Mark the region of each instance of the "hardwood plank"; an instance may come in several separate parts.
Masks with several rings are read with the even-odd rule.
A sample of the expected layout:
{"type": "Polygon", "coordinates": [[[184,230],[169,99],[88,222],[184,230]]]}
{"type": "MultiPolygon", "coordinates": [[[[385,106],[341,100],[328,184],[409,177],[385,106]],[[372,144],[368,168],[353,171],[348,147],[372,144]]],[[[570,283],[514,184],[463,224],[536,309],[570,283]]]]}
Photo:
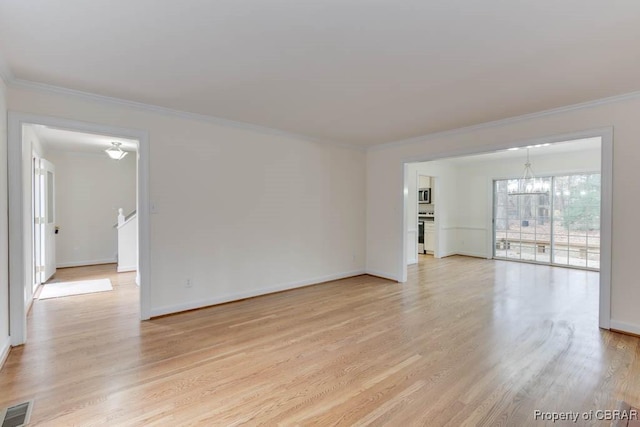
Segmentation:
{"type": "MultiPolygon", "coordinates": [[[[409,281],[404,285],[366,275],[140,322],[135,273],[116,273],[114,265],[60,269],[55,280],[77,280],[110,277],[115,291],[34,302],[29,318],[29,344],[12,350],[0,376],[0,407],[34,398],[32,425],[309,425],[545,425],[533,419],[533,410],[585,412],[594,409],[618,409],[619,399],[640,406],[640,338],[598,330],[598,273],[553,267],[460,257],[439,260],[420,255],[420,264],[409,269],[409,281]]],[[[591,425],[609,425],[608,421],[592,421],[591,425]]]]}

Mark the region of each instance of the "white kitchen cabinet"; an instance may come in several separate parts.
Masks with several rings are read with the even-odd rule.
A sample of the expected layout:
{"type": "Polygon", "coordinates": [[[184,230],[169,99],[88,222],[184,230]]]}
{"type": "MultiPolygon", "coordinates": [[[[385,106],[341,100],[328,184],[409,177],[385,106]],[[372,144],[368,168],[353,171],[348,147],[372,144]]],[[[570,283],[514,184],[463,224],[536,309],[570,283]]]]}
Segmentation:
{"type": "Polygon", "coordinates": [[[430,254],[434,254],[435,242],[435,233],[426,231],[425,234],[425,251],[430,254]]]}
{"type": "Polygon", "coordinates": [[[433,254],[435,249],[435,228],[434,224],[425,224],[424,229],[424,250],[429,254],[433,254]]]}

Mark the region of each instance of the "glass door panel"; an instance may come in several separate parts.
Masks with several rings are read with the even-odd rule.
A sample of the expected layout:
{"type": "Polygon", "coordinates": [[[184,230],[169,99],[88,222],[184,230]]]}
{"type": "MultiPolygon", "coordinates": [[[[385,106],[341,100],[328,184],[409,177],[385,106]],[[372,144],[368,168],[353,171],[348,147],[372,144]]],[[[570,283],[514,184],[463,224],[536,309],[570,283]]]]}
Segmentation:
{"type": "Polygon", "coordinates": [[[556,249],[552,262],[556,264],[595,269],[599,269],[600,239],[600,174],[579,174],[554,177],[554,213],[553,218],[554,238],[556,249]]]}
{"type": "MultiPolygon", "coordinates": [[[[550,262],[550,210],[548,194],[509,194],[524,187],[520,179],[511,179],[509,180],[495,180],[494,185],[495,202],[494,209],[494,222],[495,240],[494,257],[540,262],[550,262]]],[[[551,178],[541,178],[543,188],[551,189],[551,178]]]]}

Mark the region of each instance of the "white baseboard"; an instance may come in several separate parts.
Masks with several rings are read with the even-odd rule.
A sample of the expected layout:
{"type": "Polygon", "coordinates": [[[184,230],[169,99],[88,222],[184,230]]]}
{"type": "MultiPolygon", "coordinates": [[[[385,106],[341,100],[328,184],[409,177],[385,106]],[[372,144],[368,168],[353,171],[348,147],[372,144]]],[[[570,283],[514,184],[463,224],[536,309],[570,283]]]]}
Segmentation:
{"type": "Polygon", "coordinates": [[[56,267],[59,268],[75,267],[82,266],[86,266],[104,264],[108,264],[115,263],[118,261],[114,258],[109,258],[105,259],[92,260],[74,261],[57,263],[56,267]]]}
{"type": "Polygon", "coordinates": [[[394,281],[399,282],[398,278],[395,276],[384,272],[368,269],[365,272],[365,274],[382,278],[394,281]]]}
{"type": "Polygon", "coordinates": [[[625,332],[636,335],[640,335],[640,325],[636,325],[618,321],[612,319],[610,322],[610,329],[614,329],[621,332],[625,332]]]}
{"type": "Polygon", "coordinates": [[[41,283],[37,285],[35,289],[33,289],[30,300],[26,306],[26,308],[25,309],[27,314],[28,314],[33,306],[34,300],[35,300],[35,296],[41,288],[43,286],[41,283]]]}
{"type": "Polygon", "coordinates": [[[0,346],[0,369],[1,369],[5,362],[9,354],[10,349],[11,347],[10,343],[11,341],[9,336],[7,336],[4,341],[0,346]]]}
{"type": "Polygon", "coordinates": [[[486,253],[474,252],[458,251],[453,255],[458,255],[472,257],[487,259],[486,253]]]}
{"type": "Polygon", "coordinates": [[[442,258],[459,255],[460,256],[464,256],[480,258],[487,259],[487,258],[486,254],[478,252],[455,251],[454,251],[451,251],[440,255],[440,258],[442,258]]]}
{"type": "Polygon", "coordinates": [[[210,306],[244,299],[297,288],[314,285],[326,282],[365,274],[364,270],[353,271],[318,277],[317,278],[284,284],[271,287],[252,290],[234,294],[230,294],[210,299],[195,301],[169,306],[153,308],[150,311],[151,317],[156,317],[210,306]]]}
{"type": "Polygon", "coordinates": [[[451,251],[447,252],[444,252],[440,254],[439,253],[439,258],[445,258],[451,256],[457,255],[460,254],[456,251],[451,251]]]}
{"type": "Polygon", "coordinates": [[[26,302],[25,307],[25,313],[29,313],[32,307],[35,297],[35,290],[30,296],[29,300],[26,302]]]}
{"type": "Polygon", "coordinates": [[[408,259],[407,261],[407,265],[412,265],[418,263],[417,258],[411,258],[413,259],[408,259]]]}
{"type": "Polygon", "coordinates": [[[117,271],[118,273],[123,272],[137,271],[137,266],[126,266],[122,267],[119,265],[118,264],[117,271]]]}

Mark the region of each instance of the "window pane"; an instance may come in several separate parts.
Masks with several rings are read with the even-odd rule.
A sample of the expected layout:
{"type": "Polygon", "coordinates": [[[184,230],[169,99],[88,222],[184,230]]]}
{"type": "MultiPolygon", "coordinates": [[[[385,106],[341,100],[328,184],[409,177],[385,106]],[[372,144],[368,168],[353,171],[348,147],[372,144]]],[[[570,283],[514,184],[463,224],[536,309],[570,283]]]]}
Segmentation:
{"type": "Polygon", "coordinates": [[[527,260],[533,261],[536,259],[535,252],[535,245],[531,243],[524,244],[524,242],[521,246],[521,258],[527,260]]]}
{"type": "Polygon", "coordinates": [[[551,262],[551,254],[549,250],[548,249],[544,250],[544,246],[542,247],[538,246],[536,250],[536,254],[535,257],[536,261],[548,263],[551,262]]]}
{"type": "Polygon", "coordinates": [[[568,251],[564,250],[554,250],[553,253],[553,258],[554,256],[553,262],[559,264],[568,264],[568,251]]]}
{"type": "Polygon", "coordinates": [[[507,257],[510,258],[520,259],[521,257],[521,246],[519,242],[511,242],[509,246],[507,252],[507,257]]]}
{"type": "Polygon", "coordinates": [[[496,217],[495,222],[495,227],[496,231],[501,230],[499,231],[503,231],[507,230],[508,224],[508,220],[505,218],[500,217],[496,217]]]}
{"type": "Polygon", "coordinates": [[[541,244],[546,244],[548,247],[550,244],[550,234],[544,233],[538,233],[540,234],[536,234],[536,241],[541,244]]]}
{"type": "Polygon", "coordinates": [[[569,260],[568,264],[574,266],[579,266],[586,267],[587,264],[586,259],[586,252],[580,251],[569,251],[569,260]]]}
{"type": "Polygon", "coordinates": [[[597,260],[593,260],[589,259],[588,262],[587,267],[592,268],[598,269],[600,268],[600,264],[599,257],[597,260]]]}
{"type": "Polygon", "coordinates": [[[517,232],[508,232],[507,235],[507,241],[512,243],[519,242],[521,239],[521,233],[517,232]]]}
{"type": "Polygon", "coordinates": [[[599,235],[595,236],[590,234],[588,237],[588,246],[590,247],[594,247],[599,248],[600,246],[600,239],[599,235]]]}

